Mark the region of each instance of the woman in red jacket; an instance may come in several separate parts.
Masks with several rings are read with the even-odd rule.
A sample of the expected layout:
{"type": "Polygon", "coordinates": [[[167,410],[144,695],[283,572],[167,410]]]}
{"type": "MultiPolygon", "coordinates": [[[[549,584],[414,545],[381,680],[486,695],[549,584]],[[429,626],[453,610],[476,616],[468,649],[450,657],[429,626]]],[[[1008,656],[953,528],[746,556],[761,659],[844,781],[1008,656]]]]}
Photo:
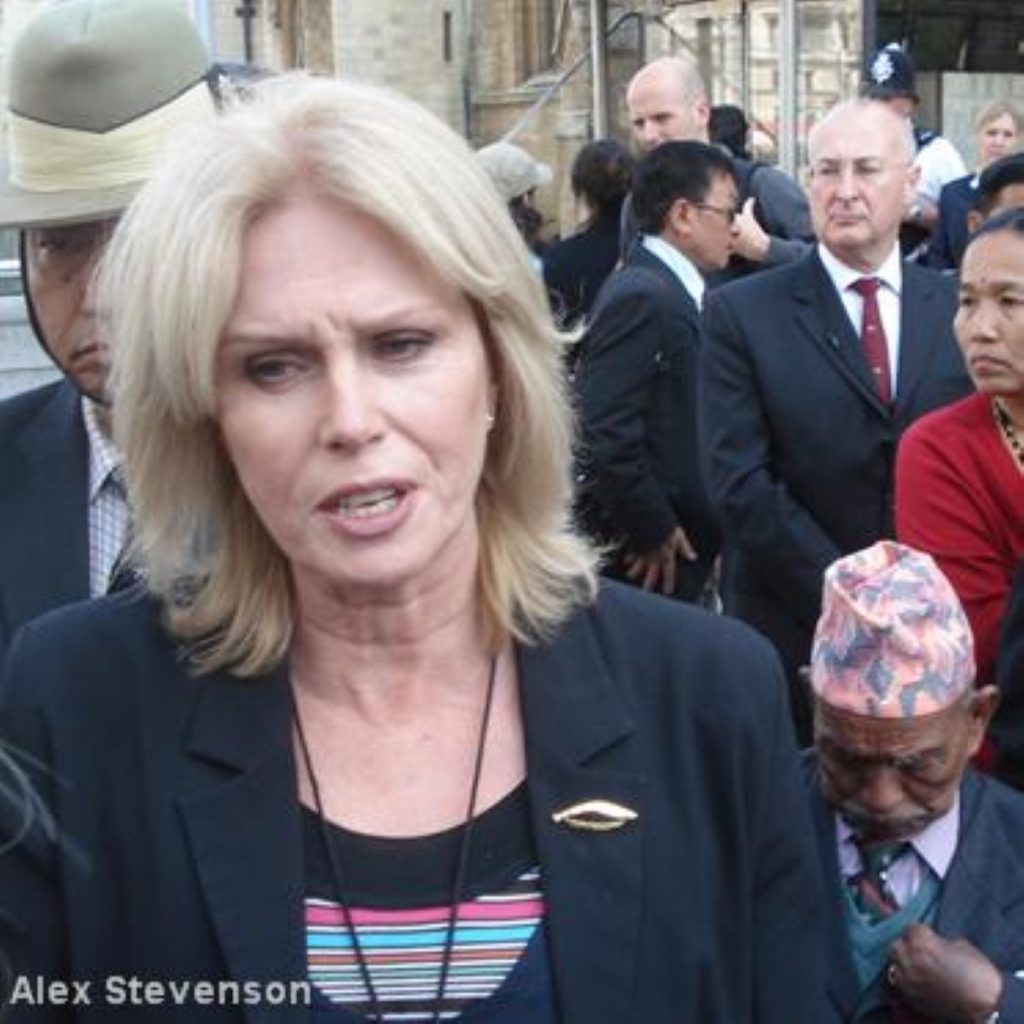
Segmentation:
{"type": "Polygon", "coordinates": [[[964,255],[955,332],[977,393],[920,419],[903,437],[898,453],[896,479],[896,523],[899,540],[933,555],[954,586],[966,610],[974,632],[979,687],[995,681],[999,626],[1016,564],[1024,551],[1024,210],[1017,209],[995,216],[974,235],[964,255]]]}

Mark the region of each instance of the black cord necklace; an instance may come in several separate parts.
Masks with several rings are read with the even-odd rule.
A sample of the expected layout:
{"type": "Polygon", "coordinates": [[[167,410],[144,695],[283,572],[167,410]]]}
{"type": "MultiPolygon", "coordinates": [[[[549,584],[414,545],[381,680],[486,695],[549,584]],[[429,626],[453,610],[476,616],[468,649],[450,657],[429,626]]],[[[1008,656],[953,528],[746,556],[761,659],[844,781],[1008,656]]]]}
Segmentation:
{"type": "MultiPolygon", "coordinates": [[[[434,1024],[439,1023],[449,973],[460,904],[465,883],[476,805],[496,681],[497,654],[491,659],[467,808],[452,881],[447,926],[432,1020],[434,1024]]],[[[345,893],[343,867],[337,845],[331,841],[318,780],[313,770],[312,761],[293,687],[291,692],[292,712],[305,771],[311,788],[322,846],[328,865],[335,897],[341,909],[346,930],[352,943],[361,979],[369,1001],[374,1020],[379,1023],[385,1019],[373,984],[364,950],[353,921],[350,905],[345,893]]]]}
{"type": "Polygon", "coordinates": [[[993,398],[991,403],[994,418],[1008,446],[1019,471],[1024,472],[1024,446],[1018,434],[1012,418],[1001,401],[997,398],[993,398]]]}

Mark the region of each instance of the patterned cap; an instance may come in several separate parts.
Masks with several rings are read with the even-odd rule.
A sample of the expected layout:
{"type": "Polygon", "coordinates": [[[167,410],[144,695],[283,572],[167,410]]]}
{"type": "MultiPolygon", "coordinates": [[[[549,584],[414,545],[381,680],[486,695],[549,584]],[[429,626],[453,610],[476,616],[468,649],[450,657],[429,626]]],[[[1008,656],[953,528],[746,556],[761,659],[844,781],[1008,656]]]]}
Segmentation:
{"type": "Polygon", "coordinates": [[[975,672],[971,629],[954,590],[930,556],[893,542],[884,541],[834,562],[825,573],[822,613],[817,625],[811,657],[811,684],[818,698],[839,710],[879,718],[910,718],[937,712],[954,704],[973,684],[975,672]]]}

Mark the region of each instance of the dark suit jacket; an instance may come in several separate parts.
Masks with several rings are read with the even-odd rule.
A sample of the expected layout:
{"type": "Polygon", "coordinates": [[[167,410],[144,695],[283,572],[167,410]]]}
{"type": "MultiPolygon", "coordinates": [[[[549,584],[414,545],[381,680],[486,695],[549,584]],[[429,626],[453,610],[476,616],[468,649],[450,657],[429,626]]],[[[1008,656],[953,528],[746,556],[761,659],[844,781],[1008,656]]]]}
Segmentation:
{"type": "Polygon", "coordinates": [[[88,488],[88,443],[81,412],[80,393],[64,380],[0,402],[0,660],[15,630],[23,623],[58,605],[89,597],[88,488]]]}
{"type": "MultiPolygon", "coordinates": [[[[547,907],[553,973],[562,1024],[811,1024],[823,981],[819,948],[821,878],[778,665],[767,644],[742,625],[610,583],[594,606],[577,612],[553,640],[518,651],[532,821],[547,907]],[[554,811],[598,797],[635,809],[638,819],[615,832],[578,831],[552,821],[554,811]]],[[[131,974],[164,979],[304,979],[303,863],[286,672],[243,682],[222,673],[190,678],[148,600],[120,595],[59,610],[25,627],[10,652],[0,693],[0,736],[54,768],[56,780],[33,770],[78,861],[64,853],[58,871],[52,846],[37,834],[0,859],[0,942],[21,970],[82,979],[131,974]]],[[[253,1006],[174,1016],[169,1007],[146,1014],[145,1020],[302,1021],[306,1015],[253,1006]]],[[[71,1017],[68,1010],[13,1015],[11,1020],[103,1020],[101,1004],[71,1017]]]]}
{"type": "Polygon", "coordinates": [[[577,326],[588,317],[599,290],[617,264],[619,247],[619,215],[590,222],[584,230],[559,242],[548,249],[542,255],[543,271],[553,312],[559,324],[566,328],[577,326]]]}
{"type": "Polygon", "coordinates": [[[1024,562],[1017,569],[1003,622],[998,665],[998,683],[1001,694],[1001,700],[992,723],[991,732],[997,747],[996,774],[1015,788],[1024,790],[1024,562]]]}
{"type": "Polygon", "coordinates": [[[968,240],[967,216],[977,192],[976,175],[972,174],[948,182],[940,191],[938,220],[932,231],[925,257],[926,265],[939,269],[955,269],[959,267],[968,240]]]}
{"type": "MultiPolygon", "coordinates": [[[[968,769],[960,786],[961,819],[958,849],[943,884],[934,929],[946,939],[965,938],[973,944],[1005,974],[1000,1020],[1012,1023],[1024,1019],[1024,980],[1013,975],[1024,968],[1024,796],[968,769]]],[[[828,1003],[815,1018],[820,1024],[852,1024],[859,1019],[856,1010],[858,986],[846,929],[833,813],[821,797],[813,755],[808,755],[804,764],[820,854],[828,891],[825,903],[828,921],[824,944],[827,961],[828,1003]]]]}
{"type": "Polygon", "coordinates": [[[655,255],[640,247],[625,266],[611,276],[597,299],[577,370],[576,383],[588,480],[586,500],[601,539],[619,543],[626,552],[646,553],[663,544],[676,526],[682,526],[700,557],[693,563],[680,562],[677,596],[691,600],[699,594],[719,548],[719,534],[701,474],[697,448],[696,396],[698,357],[703,335],[697,306],[673,271],[655,255]]]}
{"type": "Polygon", "coordinates": [[[791,671],[808,659],[812,634],[819,611],[823,571],[835,559],[893,533],[893,469],[896,446],[902,431],[921,415],[967,394],[972,389],[951,329],[956,302],[954,283],[936,272],[908,264],[903,267],[901,337],[895,405],[890,411],[877,396],[858,337],[816,252],[799,262],[734,283],[710,295],[705,305],[708,339],[702,350],[700,415],[706,480],[728,544],[736,548],[732,610],[772,638],[791,671]]]}

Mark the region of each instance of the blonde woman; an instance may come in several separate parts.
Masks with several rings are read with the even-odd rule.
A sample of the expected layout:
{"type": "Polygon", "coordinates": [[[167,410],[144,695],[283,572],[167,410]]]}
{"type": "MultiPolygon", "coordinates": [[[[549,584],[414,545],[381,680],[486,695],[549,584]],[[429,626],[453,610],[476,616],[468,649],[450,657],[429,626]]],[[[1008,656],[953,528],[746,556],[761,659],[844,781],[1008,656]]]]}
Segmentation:
{"type": "MultiPolygon", "coordinates": [[[[593,553],[568,521],[571,425],[561,381],[561,347],[522,241],[464,142],[413,103],[372,87],[290,77],[255,86],[248,103],[178,146],[116,232],[98,295],[122,297],[113,320],[115,420],[149,593],[75,608],[28,627],[10,651],[0,728],[44,767],[34,773],[61,829],[89,860],[82,873],[42,838],[0,863],[0,922],[14,922],[19,970],[92,984],[93,1004],[68,1008],[63,1020],[97,1020],[110,1008],[102,979],[136,977],[170,984],[192,1020],[307,1021],[306,998],[324,1021],[653,1022],[811,1022],[819,981],[815,863],[779,671],[765,643],[743,628],[595,580],[593,553]],[[217,985],[218,1000],[201,1004],[200,980],[217,985]]],[[[168,1004],[147,1007],[147,1021],[182,1013],[168,1004]]]]}
{"type": "Polygon", "coordinates": [[[967,221],[978,187],[980,173],[997,160],[1016,150],[1022,124],[1020,111],[1011,103],[1002,99],[992,101],[982,108],[975,120],[977,157],[977,169],[975,173],[954,180],[943,187],[939,200],[939,219],[932,233],[924,262],[939,269],[955,269],[959,267],[967,242],[969,232],[967,221]]]}

